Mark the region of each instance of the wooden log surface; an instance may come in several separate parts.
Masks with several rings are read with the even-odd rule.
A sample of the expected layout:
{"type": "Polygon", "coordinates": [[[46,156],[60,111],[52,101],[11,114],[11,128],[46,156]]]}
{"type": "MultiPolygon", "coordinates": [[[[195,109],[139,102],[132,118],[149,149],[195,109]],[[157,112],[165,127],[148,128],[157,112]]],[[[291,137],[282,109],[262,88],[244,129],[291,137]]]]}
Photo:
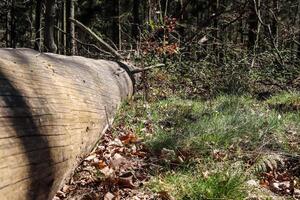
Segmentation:
{"type": "Polygon", "coordinates": [[[111,120],[115,114],[118,107],[123,100],[131,96],[133,92],[133,81],[127,72],[116,62],[101,60],[97,60],[74,56],[70,57],[53,54],[44,54],[28,49],[0,49],[0,196],[1,200],[30,199],[51,199],[62,184],[64,179],[70,175],[82,157],[91,150],[107,126],[107,119],[111,120]]]}

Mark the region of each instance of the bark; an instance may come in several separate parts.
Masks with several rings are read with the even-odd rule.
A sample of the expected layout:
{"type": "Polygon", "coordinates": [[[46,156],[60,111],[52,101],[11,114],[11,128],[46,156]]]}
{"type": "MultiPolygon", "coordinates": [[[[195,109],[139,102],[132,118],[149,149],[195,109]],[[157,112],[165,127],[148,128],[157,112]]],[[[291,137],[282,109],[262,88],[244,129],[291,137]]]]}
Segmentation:
{"type": "Polygon", "coordinates": [[[16,15],[15,10],[15,5],[16,1],[14,0],[11,1],[10,19],[11,20],[10,23],[10,44],[12,48],[16,48],[16,21],[15,16],[16,18],[15,13],[16,15]]]}
{"type": "Polygon", "coordinates": [[[74,0],[66,0],[66,16],[67,22],[66,26],[67,38],[67,43],[66,41],[67,47],[67,54],[70,55],[75,55],[76,51],[76,43],[74,39],[72,38],[75,38],[75,27],[73,23],[68,19],[72,18],[73,19],[75,15],[75,9],[74,0]]]}
{"type": "Polygon", "coordinates": [[[6,16],[6,26],[5,30],[6,30],[5,34],[6,42],[6,47],[11,47],[10,42],[10,20],[11,22],[10,17],[11,17],[10,14],[10,5],[8,1],[6,1],[6,10],[7,8],[6,13],[7,11],[6,16]]]}
{"type": "Polygon", "coordinates": [[[52,199],[55,193],[63,184],[63,180],[68,177],[83,156],[91,150],[103,132],[108,126],[108,120],[113,118],[121,101],[130,97],[133,91],[133,83],[125,65],[110,61],[96,60],[80,57],[70,57],[53,54],[44,54],[28,49],[0,49],[0,173],[0,195],[2,200],[30,199],[52,199]]]}
{"type": "Polygon", "coordinates": [[[139,41],[140,29],[139,31],[140,21],[140,11],[139,13],[140,0],[134,0],[133,3],[132,16],[133,16],[132,33],[132,37],[134,38],[136,43],[139,41]]]}
{"type": "Polygon", "coordinates": [[[44,0],[37,0],[35,12],[35,44],[34,49],[38,51],[42,50],[41,49],[41,40],[42,36],[41,27],[41,18],[42,14],[41,16],[42,8],[42,1],[44,0]]]}
{"type": "Polygon", "coordinates": [[[117,46],[120,51],[121,48],[121,32],[120,15],[120,0],[113,0],[112,7],[112,40],[116,46],[117,46]]]}
{"type": "Polygon", "coordinates": [[[54,53],[56,53],[57,49],[57,45],[55,43],[54,33],[55,29],[54,30],[55,24],[56,6],[56,0],[46,0],[46,4],[45,23],[45,36],[44,40],[45,46],[47,51],[54,53]]]}
{"type": "Polygon", "coordinates": [[[257,33],[256,33],[258,25],[258,19],[256,14],[254,2],[250,2],[250,12],[248,18],[248,48],[250,51],[254,50],[256,40],[257,36],[257,33]]]}
{"type": "MultiPolygon", "coordinates": [[[[66,20],[66,1],[64,0],[62,2],[61,17],[61,28],[65,33],[66,31],[66,23],[67,25],[66,20]]],[[[61,54],[64,54],[65,56],[66,52],[66,34],[62,33],[61,32],[61,36],[62,42],[61,40],[62,49],[61,54]]]]}

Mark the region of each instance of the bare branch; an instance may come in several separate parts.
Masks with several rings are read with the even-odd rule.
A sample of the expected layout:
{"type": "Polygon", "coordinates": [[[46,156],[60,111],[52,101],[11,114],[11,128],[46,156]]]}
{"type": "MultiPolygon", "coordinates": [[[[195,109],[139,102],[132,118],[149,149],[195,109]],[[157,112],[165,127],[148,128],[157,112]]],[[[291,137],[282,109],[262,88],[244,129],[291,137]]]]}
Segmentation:
{"type": "Polygon", "coordinates": [[[259,10],[258,12],[257,4],[256,0],[253,0],[255,11],[255,12],[260,23],[261,24],[265,27],[267,28],[269,37],[272,45],[276,52],[277,56],[278,56],[279,60],[277,58],[278,63],[283,66],[284,64],[283,59],[279,50],[277,47],[277,46],[275,42],[275,38],[273,36],[271,28],[271,25],[269,24],[264,23],[262,19],[259,10]]]}
{"type": "Polygon", "coordinates": [[[161,63],[159,64],[158,64],[144,68],[139,68],[131,70],[131,73],[134,74],[143,72],[151,70],[155,68],[159,68],[164,66],[166,65],[161,63]]]}
{"type": "Polygon", "coordinates": [[[69,20],[80,28],[84,31],[86,32],[99,42],[101,45],[105,47],[107,51],[111,53],[113,56],[119,60],[125,60],[123,56],[121,55],[112,47],[96,34],[90,29],[84,25],[80,22],[74,19],[70,18],[69,20]]]}
{"type": "Polygon", "coordinates": [[[55,25],[55,29],[56,29],[69,37],[70,37],[74,40],[82,45],[90,46],[95,48],[96,49],[100,52],[103,53],[111,55],[110,54],[110,53],[99,48],[97,45],[93,44],[85,43],[76,38],[72,37],[71,34],[69,34],[60,28],[56,26],[55,25]]]}

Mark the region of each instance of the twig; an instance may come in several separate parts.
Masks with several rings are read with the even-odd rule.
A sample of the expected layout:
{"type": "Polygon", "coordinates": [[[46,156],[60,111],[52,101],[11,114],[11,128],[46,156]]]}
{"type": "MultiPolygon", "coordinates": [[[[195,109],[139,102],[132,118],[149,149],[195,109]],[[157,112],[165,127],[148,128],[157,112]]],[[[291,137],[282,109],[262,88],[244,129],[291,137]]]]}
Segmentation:
{"type": "Polygon", "coordinates": [[[73,37],[69,34],[63,30],[56,26],[55,27],[56,29],[69,37],[70,37],[76,41],[77,42],[81,44],[82,45],[91,46],[98,50],[99,51],[106,54],[110,54],[110,53],[99,48],[97,45],[93,44],[85,43],[74,37],[73,37]]]}
{"type": "Polygon", "coordinates": [[[272,45],[275,50],[277,55],[279,59],[279,61],[277,58],[278,63],[282,66],[284,65],[283,59],[278,48],[277,47],[276,43],[275,42],[275,38],[273,36],[271,28],[271,25],[269,24],[264,23],[258,10],[256,0],[253,0],[255,12],[260,23],[261,24],[265,27],[267,28],[269,37],[272,45]]]}
{"type": "Polygon", "coordinates": [[[106,48],[108,52],[110,52],[113,56],[119,60],[125,60],[123,56],[121,55],[112,47],[96,34],[89,28],[84,25],[80,22],[72,18],[69,18],[69,20],[80,28],[84,31],[86,32],[99,42],[100,44],[106,48]]]}
{"type": "Polygon", "coordinates": [[[155,68],[159,68],[164,66],[166,65],[161,63],[159,64],[158,64],[144,68],[139,68],[131,70],[131,73],[134,74],[143,72],[151,70],[155,68]]]}

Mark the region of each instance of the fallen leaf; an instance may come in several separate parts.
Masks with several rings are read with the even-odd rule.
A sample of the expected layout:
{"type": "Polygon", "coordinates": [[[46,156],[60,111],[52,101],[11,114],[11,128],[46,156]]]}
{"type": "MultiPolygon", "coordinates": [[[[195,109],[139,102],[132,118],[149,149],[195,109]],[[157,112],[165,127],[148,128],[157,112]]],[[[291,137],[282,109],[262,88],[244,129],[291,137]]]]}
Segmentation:
{"type": "Polygon", "coordinates": [[[104,200],[113,200],[115,196],[113,194],[109,192],[107,192],[104,197],[104,200]]]}
{"type": "Polygon", "coordinates": [[[108,145],[109,146],[117,146],[122,147],[123,145],[123,144],[120,139],[116,138],[114,140],[109,142],[108,145]]]}
{"type": "Polygon", "coordinates": [[[121,166],[120,165],[125,163],[126,161],[126,159],[122,156],[120,154],[116,153],[116,155],[115,153],[112,159],[111,158],[111,163],[110,163],[113,168],[117,169],[121,166]]]}
{"type": "Polygon", "coordinates": [[[118,181],[118,185],[121,187],[127,188],[134,189],[138,186],[134,185],[133,180],[133,176],[128,176],[130,177],[119,177],[117,183],[118,181]]]}
{"type": "Polygon", "coordinates": [[[131,132],[129,132],[129,133],[125,135],[120,137],[120,139],[122,142],[122,143],[126,145],[132,143],[136,143],[137,141],[137,136],[131,132]]]}
{"type": "Polygon", "coordinates": [[[89,155],[86,159],[85,157],[85,161],[90,161],[94,159],[95,157],[96,159],[96,154],[91,154],[93,155],[89,155]]]}
{"type": "Polygon", "coordinates": [[[105,162],[106,161],[100,160],[98,163],[98,168],[101,169],[105,168],[107,166],[105,162]]]}
{"type": "Polygon", "coordinates": [[[114,173],[114,171],[111,167],[110,169],[107,165],[107,167],[105,167],[99,171],[106,177],[109,177],[113,175],[114,173]]]}

